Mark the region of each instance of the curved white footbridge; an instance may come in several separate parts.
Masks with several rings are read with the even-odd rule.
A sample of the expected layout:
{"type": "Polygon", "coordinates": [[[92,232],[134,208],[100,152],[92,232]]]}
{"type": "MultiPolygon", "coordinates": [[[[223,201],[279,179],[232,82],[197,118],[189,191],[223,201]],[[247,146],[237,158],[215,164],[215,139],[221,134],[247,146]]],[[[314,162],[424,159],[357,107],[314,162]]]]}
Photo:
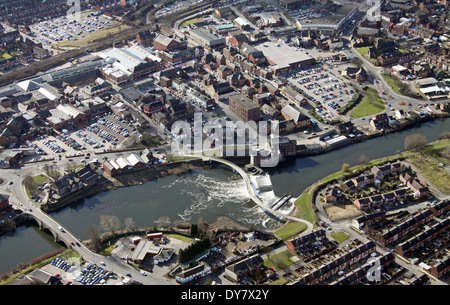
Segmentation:
{"type": "Polygon", "coordinates": [[[244,180],[246,184],[247,189],[252,199],[260,208],[277,217],[283,219],[301,222],[307,225],[307,229],[302,233],[305,234],[312,232],[313,228],[313,224],[303,219],[287,214],[282,213],[279,211],[272,208],[265,204],[257,195],[249,177],[245,171],[240,167],[232,162],[221,158],[214,157],[210,157],[202,156],[203,161],[214,161],[226,165],[230,167],[238,173],[244,180]]]}

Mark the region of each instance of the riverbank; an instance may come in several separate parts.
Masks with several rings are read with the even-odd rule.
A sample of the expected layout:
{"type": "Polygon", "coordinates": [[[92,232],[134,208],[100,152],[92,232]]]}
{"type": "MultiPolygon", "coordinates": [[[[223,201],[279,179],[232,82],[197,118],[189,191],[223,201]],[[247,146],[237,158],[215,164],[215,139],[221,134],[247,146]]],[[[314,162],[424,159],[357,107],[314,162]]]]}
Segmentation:
{"type": "Polygon", "coordinates": [[[115,190],[119,188],[134,186],[142,184],[172,175],[178,175],[203,167],[203,161],[200,159],[195,159],[188,162],[184,161],[170,163],[154,166],[137,171],[112,177],[106,173],[98,180],[96,184],[89,188],[76,193],[61,200],[57,203],[51,204],[44,204],[40,207],[44,212],[49,213],[59,210],[72,203],[79,200],[92,197],[104,192],[115,190]]]}
{"type": "Polygon", "coordinates": [[[412,128],[420,124],[436,120],[444,120],[450,117],[450,112],[442,112],[438,114],[429,115],[423,118],[417,117],[412,120],[407,120],[395,126],[388,129],[374,131],[359,137],[351,138],[347,141],[340,143],[342,144],[327,147],[323,146],[316,148],[313,150],[309,150],[297,152],[296,157],[305,157],[317,155],[325,153],[330,152],[337,149],[367,140],[372,139],[390,134],[400,132],[412,128]]]}
{"type": "MultiPolygon", "coordinates": [[[[442,175],[446,175],[445,178],[448,182],[450,178],[446,169],[434,167],[434,171],[422,172],[423,169],[418,169],[414,161],[410,160],[422,155],[428,160],[432,157],[436,158],[435,163],[442,161],[441,156],[437,157],[439,151],[450,144],[450,139],[444,139],[428,143],[423,149],[417,151],[408,151],[377,159],[358,165],[352,167],[345,171],[339,171],[329,175],[319,180],[308,187],[304,191],[296,200],[296,207],[292,213],[293,216],[301,217],[313,212],[315,216],[318,211],[332,220],[340,220],[357,216],[354,209],[348,209],[347,211],[345,206],[341,207],[331,204],[322,203],[318,204],[317,198],[318,194],[331,184],[350,179],[359,175],[375,166],[379,166],[388,163],[398,161],[405,161],[412,166],[417,174],[423,177],[426,182],[434,193],[448,194],[448,188],[444,188],[435,182],[442,179],[442,175]],[[332,207],[340,210],[342,215],[338,217],[334,217],[327,211],[327,207],[332,207]]],[[[290,222],[280,227],[274,234],[283,234],[283,230],[290,222]]],[[[448,156],[444,161],[449,162],[448,156]]],[[[319,219],[316,215],[315,220],[319,219]]],[[[296,231],[291,228],[292,231],[296,231]]]]}

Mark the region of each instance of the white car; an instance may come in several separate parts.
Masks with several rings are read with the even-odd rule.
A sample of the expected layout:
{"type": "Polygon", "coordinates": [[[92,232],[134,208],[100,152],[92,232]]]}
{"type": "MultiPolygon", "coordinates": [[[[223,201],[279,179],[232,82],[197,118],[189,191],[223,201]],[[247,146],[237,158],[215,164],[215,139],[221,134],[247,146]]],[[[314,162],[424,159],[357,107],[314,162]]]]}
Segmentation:
{"type": "Polygon", "coordinates": [[[147,273],[143,271],[141,271],[141,273],[143,276],[147,276],[147,273]]]}

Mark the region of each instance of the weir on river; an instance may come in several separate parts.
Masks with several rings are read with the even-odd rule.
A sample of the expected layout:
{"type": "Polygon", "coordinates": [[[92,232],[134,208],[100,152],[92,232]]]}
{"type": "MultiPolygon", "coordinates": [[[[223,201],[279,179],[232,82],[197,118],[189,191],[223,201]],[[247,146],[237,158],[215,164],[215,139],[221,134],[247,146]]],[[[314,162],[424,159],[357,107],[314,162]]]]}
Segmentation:
{"type": "MultiPolygon", "coordinates": [[[[264,204],[266,207],[270,208],[274,207],[274,204],[282,198],[276,196],[273,190],[272,182],[269,173],[265,173],[261,175],[249,175],[250,181],[255,190],[255,192],[264,204]]],[[[294,208],[294,200],[291,198],[289,198],[286,203],[281,206],[277,204],[278,211],[284,214],[289,214],[294,208]]]]}

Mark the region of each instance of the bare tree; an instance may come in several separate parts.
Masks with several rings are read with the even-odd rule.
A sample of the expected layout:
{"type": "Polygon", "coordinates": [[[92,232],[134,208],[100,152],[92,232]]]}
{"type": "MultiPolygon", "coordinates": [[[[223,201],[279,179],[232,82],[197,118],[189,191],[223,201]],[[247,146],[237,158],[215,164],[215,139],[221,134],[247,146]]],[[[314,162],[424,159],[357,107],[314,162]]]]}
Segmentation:
{"type": "Polygon", "coordinates": [[[171,223],[170,218],[169,216],[160,216],[157,221],[158,225],[162,228],[169,228],[171,223]]]}
{"type": "Polygon", "coordinates": [[[129,217],[128,217],[124,219],[126,230],[131,231],[135,231],[137,228],[136,224],[133,218],[129,217]]]}
{"type": "Polygon", "coordinates": [[[90,228],[89,233],[90,247],[92,250],[96,250],[100,248],[102,243],[100,234],[97,226],[93,225],[90,228]]]}
{"type": "Polygon", "coordinates": [[[347,163],[343,163],[342,168],[341,166],[341,171],[346,172],[348,172],[350,169],[350,165],[347,163]]]}
{"type": "Polygon", "coordinates": [[[405,150],[419,150],[425,147],[428,141],[427,140],[425,136],[421,134],[411,134],[405,138],[404,143],[405,150]]]}
{"type": "Polygon", "coordinates": [[[115,231],[119,230],[121,226],[121,225],[120,221],[118,217],[113,215],[100,215],[100,226],[101,226],[103,230],[108,231],[113,234],[115,234],[115,231]]]}
{"type": "Polygon", "coordinates": [[[450,132],[448,131],[444,131],[446,132],[442,132],[439,137],[440,140],[450,139],[450,132]]]}
{"type": "Polygon", "coordinates": [[[368,162],[369,162],[369,158],[364,154],[362,153],[359,158],[358,161],[360,165],[362,165],[368,162]]]}
{"type": "Polygon", "coordinates": [[[446,149],[445,147],[441,153],[441,155],[445,158],[450,159],[450,146],[447,146],[446,149]]]}
{"type": "Polygon", "coordinates": [[[208,228],[209,226],[207,222],[206,222],[201,216],[197,222],[198,230],[198,232],[205,234],[207,234],[208,228]]]}

